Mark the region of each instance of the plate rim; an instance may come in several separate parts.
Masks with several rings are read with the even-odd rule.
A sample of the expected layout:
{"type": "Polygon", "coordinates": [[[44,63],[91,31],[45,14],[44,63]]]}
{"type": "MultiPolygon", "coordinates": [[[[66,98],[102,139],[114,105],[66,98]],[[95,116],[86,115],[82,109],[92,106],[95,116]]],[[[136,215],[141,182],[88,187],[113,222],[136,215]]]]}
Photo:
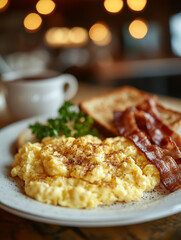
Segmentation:
{"type": "Polygon", "coordinates": [[[19,217],[26,218],[24,219],[31,220],[43,223],[52,224],[56,224],[62,226],[84,227],[104,227],[123,226],[127,225],[125,226],[136,224],[145,223],[151,221],[158,220],[172,215],[178,213],[178,211],[177,210],[170,212],[162,212],[162,214],[147,216],[149,217],[141,218],[136,220],[128,219],[130,220],[126,220],[122,219],[120,222],[120,219],[110,221],[110,220],[99,222],[99,220],[95,221],[86,222],[85,220],[68,220],[56,218],[46,217],[46,218],[39,215],[31,214],[32,213],[27,213],[21,210],[16,209],[1,203],[0,204],[0,208],[6,211],[19,217]],[[121,221],[124,220],[123,222],[121,221]]]}

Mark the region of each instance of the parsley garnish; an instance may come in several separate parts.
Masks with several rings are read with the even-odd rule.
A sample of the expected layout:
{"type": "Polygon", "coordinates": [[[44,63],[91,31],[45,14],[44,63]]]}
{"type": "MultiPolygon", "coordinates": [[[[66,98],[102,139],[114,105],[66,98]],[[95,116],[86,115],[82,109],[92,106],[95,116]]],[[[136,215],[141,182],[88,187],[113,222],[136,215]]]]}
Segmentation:
{"type": "Polygon", "coordinates": [[[89,134],[95,136],[99,136],[97,129],[93,128],[93,126],[94,120],[90,117],[85,114],[81,111],[77,112],[73,107],[74,105],[70,102],[65,102],[63,106],[58,110],[59,114],[58,118],[52,119],[48,119],[46,124],[44,124],[37,122],[34,124],[29,126],[30,129],[32,129],[32,133],[35,134],[37,139],[41,140],[45,137],[57,137],[61,135],[66,135],[64,136],[68,137],[72,136],[76,138],[82,136],[88,135],[89,134]],[[72,124],[72,127],[68,126],[72,124]]]}

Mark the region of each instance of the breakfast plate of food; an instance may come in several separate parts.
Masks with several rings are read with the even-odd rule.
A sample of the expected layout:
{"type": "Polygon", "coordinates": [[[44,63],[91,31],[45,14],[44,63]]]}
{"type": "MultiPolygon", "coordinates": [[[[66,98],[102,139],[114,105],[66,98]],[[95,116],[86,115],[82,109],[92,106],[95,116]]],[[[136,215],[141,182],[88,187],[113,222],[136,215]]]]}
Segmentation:
{"type": "Polygon", "coordinates": [[[1,152],[0,159],[0,207],[9,212],[32,220],[62,225],[77,226],[112,226],[125,225],[144,222],[172,215],[181,211],[181,175],[180,171],[181,155],[181,139],[180,135],[181,113],[166,108],[159,104],[157,96],[148,94],[132,87],[125,86],[83,101],[78,107],[67,101],[54,116],[38,116],[11,124],[0,131],[1,152]]]}

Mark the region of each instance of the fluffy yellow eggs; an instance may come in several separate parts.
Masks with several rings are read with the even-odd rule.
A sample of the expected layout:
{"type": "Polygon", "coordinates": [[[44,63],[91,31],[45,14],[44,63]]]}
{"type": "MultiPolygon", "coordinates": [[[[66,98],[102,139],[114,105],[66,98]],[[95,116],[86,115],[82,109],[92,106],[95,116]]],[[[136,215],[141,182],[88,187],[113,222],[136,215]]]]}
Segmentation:
{"type": "Polygon", "coordinates": [[[16,155],[11,173],[13,177],[18,176],[25,181],[25,191],[27,195],[41,202],[51,204],[74,208],[94,208],[100,205],[109,205],[118,202],[125,202],[136,201],[143,197],[143,191],[149,191],[155,188],[160,182],[160,176],[159,172],[155,166],[147,160],[145,156],[135,147],[133,143],[123,137],[108,138],[104,140],[88,135],[89,136],[80,137],[76,139],[72,137],[67,138],[63,136],[58,138],[47,138],[43,139],[42,143],[28,143],[23,146],[16,155]]]}

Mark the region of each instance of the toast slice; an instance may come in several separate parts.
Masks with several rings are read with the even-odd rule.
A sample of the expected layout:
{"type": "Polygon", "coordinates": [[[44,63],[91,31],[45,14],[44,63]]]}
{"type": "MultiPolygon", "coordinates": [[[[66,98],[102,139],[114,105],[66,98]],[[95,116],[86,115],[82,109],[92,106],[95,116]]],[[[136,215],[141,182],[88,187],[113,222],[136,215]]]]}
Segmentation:
{"type": "MultiPolygon", "coordinates": [[[[129,86],[122,86],[124,87],[117,88],[104,94],[99,95],[86,100],[82,101],[79,106],[82,111],[94,119],[96,125],[105,136],[115,136],[118,134],[117,130],[114,125],[113,120],[113,114],[114,110],[118,110],[122,111],[131,106],[135,106],[139,104],[148,98],[149,94],[143,91],[141,91],[133,87],[129,86]]],[[[181,125],[181,113],[166,108],[158,104],[158,109],[163,123],[175,130],[181,125]]]]}

